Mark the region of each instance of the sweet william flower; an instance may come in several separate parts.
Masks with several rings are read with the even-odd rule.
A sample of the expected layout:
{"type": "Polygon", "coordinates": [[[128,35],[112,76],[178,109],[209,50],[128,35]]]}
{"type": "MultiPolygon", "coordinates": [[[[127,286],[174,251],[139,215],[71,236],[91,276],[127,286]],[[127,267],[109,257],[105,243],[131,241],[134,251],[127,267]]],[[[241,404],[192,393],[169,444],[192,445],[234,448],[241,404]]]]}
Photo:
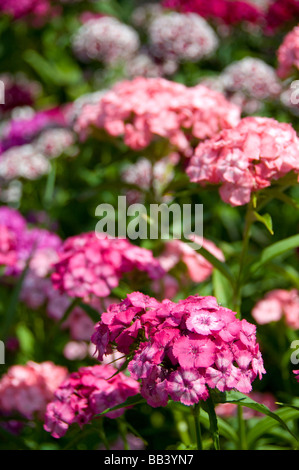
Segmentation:
{"type": "Polygon", "coordinates": [[[225,129],[211,139],[199,144],[190,160],[186,170],[191,182],[197,182],[203,185],[208,184],[219,186],[219,192],[222,200],[233,206],[239,206],[248,203],[253,192],[263,189],[287,175],[293,173],[298,179],[299,167],[299,142],[296,132],[290,124],[279,122],[272,118],[254,117],[246,117],[241,120],[238,125],[231,129],[225,129]]]}
{"type": "Polygon", "coordinates": [[[104,234],[98,236],[93,231],[68,238],[63,244],[62,248],[58,254],[59,258],[57,262],[54,266],[52,277],[53,286],[61,292],[73,297],[83,298],[86,300],[91,297],[108,297],[112,289],[117,287],[122,276],[126,273],[137,271],[142,271],[146,273],[150,279],[158,279],[163,276],[164,271],[157,259],[155,259],[151,251],[131,244],[128,240],[108,237],[104,234]]]}
{"type": "Polygon", "coordinates": [[[18,414],[29,419],[33,419],[36,415],[41,419],[43,419],[46,409],[47,404],[53,399],[55,390],[63,381],[66,377],[68,372],[66,368],[55,364],[49,361],[41,363],[37,363],[30,361],[24,365],[16,365],[12,366],[8,369],[7,373],[2,376],[0,382],[0,411],[7,416],[18,414]]]}
{"type": "Polygon", "coordinates": [[[282,319],[284,320],[285,324],[294,329],[299,329],[299,293],[297,289],[286,290],[284,289],[276,289],[269,292],[260,300],[256,304],[252,310],[252,315],[256,322],[261,325],[273,322],[276,322],[282,319]]]}
{"type": "Polygon", "coordinates": [[[135,150],[141,150],[160,139],[167,139],[172,149],[179,151],[188,156],[192,149],[191,140],[198,141],[210,137],[221,129],[231,127],[239,123],[241,111],[239,107],[231,103],[220,93],[201,85],[190,87],[160,77],[154,78],[137,77],[132,80],[125,80],[118,83],[96,103],[83,106],[81,113],[74,125],[74,129],[83,141],[92,133],[92,128],[101,129],[111,136],[121,138],[127,146],[135,150]]]}
{"type": "Polygon", "coordinates": [[[166,299],[160,302],[139,292],[132,292],[121,302],[110,306],[96,325],[91,340],[95,346],[97,356],[100,361],[114,350],[127,355],[128,369],[133,379],[142,381],[140,392],[151,407],[166,406],[168,397],[188,405],[194,404],[209,397],[208,387],[224,391],[235,389],[244,393],[251,392],[252,384],[256,377],[262,378],[265,371],[262,358],[256,338],[256,327],[245,320],[238,320],[234,312],[219,305],[213,296],[191,296],[176,303],[166,299]]]}
{"type": "Polygon", "coordinates": [[[299,67],[299,27],[298,25],[292,29],[285,37],[277,52],[277,56],[278,66],[277,73],[279,77],[284,79],[291,75],[293,72],[298,71],[299,67]]]}
{"type": "MultiPolygon", "coordinates": [[[[96,417],[96,415],[108,409],[125,402],[131,396],[138,394],[140,386],[134,379],[126,376],[121,372],[116,373],[118,370],[110,365],[94,365],[96,366],[82,367],[76,372],[70,373],[56,390],[53,400],[48,404],[45,417],[44,429],[48,432],[55,438],[59,438],[64,436],[70,426],[76,422],[81,428],[87,423],[96,417]]],[[[113,419],[118,417],[124,413],[124,408],[107,413],[105,416],[113,419]]]]}

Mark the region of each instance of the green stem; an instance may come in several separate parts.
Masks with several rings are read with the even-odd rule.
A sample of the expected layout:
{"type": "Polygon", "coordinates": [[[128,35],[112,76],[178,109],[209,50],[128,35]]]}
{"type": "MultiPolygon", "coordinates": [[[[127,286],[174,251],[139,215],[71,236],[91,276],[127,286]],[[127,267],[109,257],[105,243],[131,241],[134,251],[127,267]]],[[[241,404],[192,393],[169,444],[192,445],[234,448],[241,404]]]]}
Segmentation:
{"type": "Polygon", "coordinates": [[[106,449],[106,450],[110,450],[110,446],[105,433],[103,423],[103,419],[100,419],[99,422],[99,434],[102,441],[106,449]]]}
{"type": "Polygon", "coordinates": [[[238,450],[247,450],[247,446],[246,431],[245,421],[243,417],[243,410],[241,405],[238,405],[238,417],[239,431],[239,435],[240,441],[239,439],[240,445],[240,449],[238,450]]]}
{"type": "Polygon", "coordinates": [[[239,269],[235,285],[234,292],[234,309],[236,312],[238,318],[241,318],[241,293],[242,289],[243,273],[246,261],[247,256],[250,237],[251,228],[254,218],[253,202],[252,199],[248,205],[246,214],[245,219],[245,224],[243,234],[243,239],[242,248],[240,256],[239,269]]]}
{"type": "Polygon", "coordinates": [[[219,434],[217,417],[216,415],[214,403],[212,398],[211,395],[210,395],[206,402],[208,410],[209,417],[210,423],[210,430],[212,437],[215,451],[216,450],[220,450],[219,434]]]}
{"type": "Polygon", "coordinates": [[[191,442],[188,430],[188,426],[183,413],[180,411],[174,409],[173,412],[174,418],[176,425],[177,431],[183,444],[185,444],[187,447],[191,445],[191,442]]]}
{"type": "Polygon", "coordinates": [[[199,418],[200,416],[200,404],[195,404],[192,410],[194,412],[193,413],[195,428],[196,440],[197,446],[197,450],[201,450],[203,449],[202,445],[201,430],[199,418]]]}

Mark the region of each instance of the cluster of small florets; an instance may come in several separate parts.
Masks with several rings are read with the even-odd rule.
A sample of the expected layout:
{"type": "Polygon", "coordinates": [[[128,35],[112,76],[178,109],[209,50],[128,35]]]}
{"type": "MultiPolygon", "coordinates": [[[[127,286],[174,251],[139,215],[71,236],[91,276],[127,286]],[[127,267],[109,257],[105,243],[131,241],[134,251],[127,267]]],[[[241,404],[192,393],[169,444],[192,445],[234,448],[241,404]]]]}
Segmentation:
{"type": "Polygon", "coordinates": [[[6,271],[18,275],[26,267],[26,263],[29,262],[30,270],[40,277],[45,277],[50,271],[51,264],[58,259],[57,253],[62,243],[60,237],[54,233],[45,229],[39,228],[30,228],[24,218],[17,210],[4,206],[0,207],[0,217],[2,229],[4,227],[13,243],[15,255],[15,263],[6,271]]]}
{"type": "Polygon", "coordinates": [[[234,128],[221,131],[218,135],[198,145],[186,171],[191,181],[203,184],[207,183],[220,185],[219,191],[222,199],[233,206],[243,205],[249,202],[252,192],[270,186],[272,182],[277,180],[292,172],[299,173],[299,141],[296,133],[292,126],[286,123],[281,123],[271,118],[253,117],[246,117],[234,128]]]}
{"type": "Polygon", "coordinates": [[[152,21],[149,27],[149,46],[153,55],[162,59],[171,59],[177,62],[186,61],[196,62],[211,55],[216,49],[218,45],[218,39],[213,29],[203,18],[198,15],[193,13],[187,14],[183,14],[175,12],[161,15],[152,21]]]}
{"type": "Polygon", "coordinates": [[[262,109],[265,101],[271,99],[279,99],[282,91],[282,86],[274,68],[273,68],[263,61],[259,59],[251,57],[245,57],[244,59],[234,62],[225,68],[218,76],[208,77],[202,80],[201,83],[210,88],[223,93],[228,100],[241,107],[243,113],[248,114],[254,113],[262,109]]]}
{"type": "Polygon", "coordinates": [[[0,140],[0,179],[4,182],[21,179],[35,180],[49,173],[51,169],[51,165],[50,160],[59,156],[65,152],[70,156],[76,155],[75,136],[73,132],[67,128],[67,121],[63,111],[57,109],[49,111],[41,111],[34,114],[23,119],[12,119],[5,124],[2,139],[2,143],[0,140]]]}
{"type": "Polygon", "coordinates": [[[179,160],[179,155],[174,153],[153,163],[149,159],[142,157],[135,163],[125,166],[121,173],[121,177],[124,182],[135,186],[134,189],[129,189],[126,193],[126,197],[131,203],[141,201],[145,198],[143,193],[151,189],[153,190],[158,200],[163,198],[163,201],[169,200],[170,195],[163,195],[165,189],[172,180],[174,176],[174,168],[179,160]]]}
{"type": "MultiPolygon", "coordinates": [[[[123,403],[130,397],[139,393],[139,383],[116,369],[109,365],[94,365],[96,366],[84,367],[69,375],[55,392],[55,397],[52,402],[48,404],[45,419],[44,427],[46,431],[50,432],[53,437],[58,438],[62,437],[66,432],[71,424],[77,423],[81,427],[93,419],[97,415],[107,410],[123,403]]],[[[104,414],[108,417],[112,419],[119,417],[125,412],[124,407],[104,414]]]]}
{"type": "Polygon", "coordinates": [[[226,100],[222,94],[209,89],[201,85],[190,87],[161,78],[150,78],[138,77],[130,81],[124,81],[117,84],[99,100],[98,104],[91,104],[83,107],[81,114],[75,124],[75,129],[82,139],[86,138],[94,127],[102,130],[115,137],[122,137],[126,145],[136,150],[142,150],[158,138],[167,139],[173,147],[186,154],[190,153],[192,140],[196,141],[210,137],[220,130],[236,125],[240,119],[240,108],[226,100]]]}
{"type": "Polygon", "coordinates": [[[162,278],[164,271],[159,262],[154,257],[150,250],[133,245],[126,239],[108,237],[104,234],[98,234],[90,232],[68,238],[64,243],[62,248],[59,253],[59,259],[55,265],[52,277],[53,285],[62,293],[66,293],[71,297],[76,297],[84,299],[88,299],[92,296],[105,297],[109,295],[113,289],[119,285],[120,280],[124,274],[136,270],[145,272],[152,279],[162,278]]]}
{"type": "Polygon", "coordinates": [[[141,380],[141,393],[151,407],[166,406],[169,398],[187,405],[192,405],[209,397],[208,387],[217,388],[220,392],[236,389],[244,393],[250,392],[252,388],[251,383],[257,376],[261,377],[264,372],[263,362],[256,339],[256,327],[245,320],[238,320],[232,311],[218,305],[214,297],[191,296],[176,303],[166,299],[161,302],[135,291],[119,304],[111,305],[96,326],[91,341],[96,345],[99,361],[103,360],[104,355],[112,352],[114,348],[128,357],[128,369],[133,379],[141,380]]]}
{"type": "Polygon", "coordinates": [[[257,302],[252,311],[252,316],[258,324],[266,324],[283,320],[291,328],[297,330],[299,327],[299,293],[297,289],[286,290],[284,289],[276,289],[269,292],[262,299],[257,302]]]}
{"type": "Polygon", "coordinates": [[[54,108],[35,112],[33,111],[23,118],[14,118],[5,123],[1,133],[0,146],[0,154],[9,148],[26,144],[31,142],[38,137],[39,133],[50,127],[65,127],[67,124],[65,110],[60,108],[54,108]]]}
{"type": "Polygon", "coordinates": [[[135,55],[139,48],[140,42],[137,32],[131,27],[122,23],[116,18],[105,16],[97,18],[92,18],[86,21],[79,29],[74,36],[72,46],[75,54],[80,60],[85,62],[96,61],[100,61],[107,65],[112,65],[119,62],[125,62],[135,55]]]}
{"type": "Polygon", "coordinates": [[[0,179],[7,181],[22,178],[30,180],[34,180],[50,172],[50,164],[47,158],[41,153],[31,144],[26,144],[21,146],[12,147],[3,153],[0,157],[0,179]]]}
{"type": "Polygon", "coordinates": [[[283,41],[278,50],[277,55],[278,65],[277,74],[282,78],[286,78],[299,69],[299,26],[296,27],[286,35],[283,41]]]}
{"type": "Polygon", "coordinates": [[[0,380],[0,413],[8,416],[19,415],[28,419],[32,419],[37,415],[39,419],[43,419],[47,404],[53,399],[55,390],[63,381],[66,377],[68,372],[66,368],[61,366],[56,365],[49,361],[41,363],[37,363],[30,361],[24,365],[15,365],[9,368],[6,374],[3,375],[0,380]]]}
{"type": "Polygon", "coordinates": [[[277,97],[281,90],[281,85],[273,68],[263,61],[259,59],[251,57],[245,57],[244,59],[235,62],[226,67],[221,75],[225,89],[229,92],[236,92],[241,91],[250,97],[262,100],[277,97]]]}
{"type": "Polygon", "coordinates": [[[175,9],[184,12],[194,12],[205,18],[218,20],[222,23],[229,25],[233,25],[242,22],[247,22],[255,24],[260,23],[264,16],[262,10],[257,7],[257,6],[245,1],[236,0],[232,2],[229,0],[212,0],[208,1],[204,0],[163,0],[162,5],[166,8],[175,9]]]}

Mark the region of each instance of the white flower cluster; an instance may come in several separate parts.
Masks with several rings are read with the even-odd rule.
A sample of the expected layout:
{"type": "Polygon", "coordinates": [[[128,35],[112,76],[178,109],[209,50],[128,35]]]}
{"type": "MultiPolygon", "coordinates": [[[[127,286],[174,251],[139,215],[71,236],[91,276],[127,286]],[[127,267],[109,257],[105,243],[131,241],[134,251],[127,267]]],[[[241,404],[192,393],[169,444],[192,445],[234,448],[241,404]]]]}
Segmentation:
{"type": "Polygon", "coordinates": [[[217,49],[218,43],[218,38],[212,27],[208,24],[206,20],[194,13],[182,14],[175,12],[171,12],[159,16],[152,21],[149,27],[149,37],[150,47],[153,55],[162,59],[173,59],[177,61],[189,61],[196,62],[212,54],[217,49]]]}
{"type": "Polygon", "coordinates": [[[115,18],[103,16],[98,18],[93,18],[85,22],[78,30],[74,36],[72,43],[74,54],[83,62],[99,61],[107,65],[114,65],[120,61],[124,62],[132,57],[138,51],[140,44],[138,33],[131,27],[122,23],[115,18]]]}

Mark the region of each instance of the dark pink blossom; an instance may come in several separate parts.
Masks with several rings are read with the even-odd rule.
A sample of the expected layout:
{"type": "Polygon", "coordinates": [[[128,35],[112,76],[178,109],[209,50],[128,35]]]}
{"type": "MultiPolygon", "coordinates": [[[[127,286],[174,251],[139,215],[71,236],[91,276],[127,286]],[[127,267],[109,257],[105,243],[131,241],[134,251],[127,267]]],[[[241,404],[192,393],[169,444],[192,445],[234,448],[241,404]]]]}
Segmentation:
{"type": "Polygon", "coordinates": [[[59,253],[59,258],[55,266],[52,276],[53,286],[63,293],[67,293],[71,297],[77,297],[87,299],[91,296],[102,297],[106,297],[110,295],[111,290],[118,286],[120,280],[124,274],[135,271],[144,271],[152,279],[158,279],[162,277],[164,272],[158,260],[155,259],[151,251],[131,244],[128,240],[108,237],[98,237],[94,232],[90,232],[68,238],[64,243],[59,253]]]}
{"type": "MultiPolygon", "coordinates": [[[[130,397],[139,393],[139,384],[133,379],[126,376],[121,372],[109,365],[94,365],[96,366],[82,367],[76,372],[71,373],[64,381],[56,391],[54,399],[48,404],[45,419],[44,428],[55,438],[59,438],[63,436],[71,425],[76,423],[81,427],[93,419],[99,414],[109,408],[122,404],[130,397]]],[[[112,418],[116,418],[124,413],[124,408],[109,412],[105,416],[112,418]]]]}
{"type": "Polygon", "coordinates": [[[175,303],[167,299],[160,302],[139,292],[132,292],[121,302],[110,306],[96,325],[91,340],[96,347],[96,354],[101,362],[107,354],[115,350],[127,356],[128,370],[134,380],[141,380],[141,394],[152,407],[167,405],[167,394],[173,399],[189,405],[208,397],[208,387],[215,388],[221,391],[236,389],[244,393],[251,391],[251,384],[258,375],[260,379],[265,372],[262,358],[256,338],[256,327],[245,320],[238,320],[235,313],[228,309],[218,305],[217,300],[211,296],[203,297],[195,295],[175,303]]]}

